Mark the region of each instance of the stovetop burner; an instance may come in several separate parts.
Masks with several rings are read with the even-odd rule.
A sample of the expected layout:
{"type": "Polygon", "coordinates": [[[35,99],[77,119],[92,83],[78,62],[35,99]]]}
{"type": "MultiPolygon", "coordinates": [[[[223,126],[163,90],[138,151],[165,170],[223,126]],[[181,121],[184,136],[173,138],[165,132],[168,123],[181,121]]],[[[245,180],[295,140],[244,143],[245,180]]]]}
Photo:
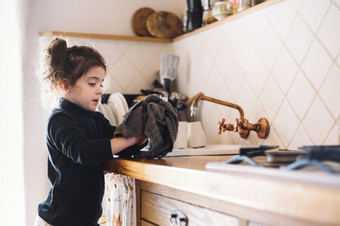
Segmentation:
{"type": "Polygon", "coordinates": [[[295,159],[287,164],[287,165],[279,166],[279,169],[288,170],[296,170],[301,169],[308,166],[312,166],[322,170],[329,173],[334,174],[338,172],[330,166],[323,162],[328,161],[340,163],[340,145],[332,145],[310,146],[304,146],[300,147],[301,151],[267,151],[278,148],[278,146],[272,146],[260,145],[262,146],[250,147],[241,147],[238,155],[234,156],[229,159],[220,163],[225,164],[238,164],[242,162],[245,162],[253,166],[261,167],[264,166],[256,162],[252,158],[254,157],[267,155],[267,161],[270,156],[274,154],[280,154],[281,158],[282,156],[296,154],[295,159]]]}
{"type": "Polygon", "coordinates": [[[265,151],[273,149],[278,148],[278,146],[274,146],[260,145],[262,146],[250,147],[241,147],[239,151],[239,155],[236,155],[227,160],[222,162],[224,164],[236,164],[240,163],[244,161],[254,166],[261,166],[253,160],[252,159],[253,157],[260,156],[265,156],[265,151]]]}
{"type": "Polygon", "coordinates": [[[337,173],[333,168],[323,162],[323,161],[327,161],[336,162],[340,163],[340,145],[326,145],[322,146],[303,146],[298,149],[300,149],[304,150],[308,153],[302,158],[298,159],[294,162],[286,166],[282,166],[279,168],[289,170],[294,170],[301,169],[307,166],[313,166],[322,170],[326,172],[334,174],[337,173]]]}

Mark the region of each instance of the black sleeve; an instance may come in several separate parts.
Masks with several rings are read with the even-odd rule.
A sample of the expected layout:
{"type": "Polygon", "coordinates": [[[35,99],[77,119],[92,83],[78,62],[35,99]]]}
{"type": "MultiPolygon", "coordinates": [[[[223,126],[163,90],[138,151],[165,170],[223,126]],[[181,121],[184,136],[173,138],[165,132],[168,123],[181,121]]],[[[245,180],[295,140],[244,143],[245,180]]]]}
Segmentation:
{"type": "Polygon", "coordinates": [[[47,143],[50,150],[60,151],[70,159],[75,162],[84,165],[96,165],[113,158],[112,155],[111,146],[110,142],[109,131],[106,131],[108,137],[103,139],[89,139],[83,130],[79,126],[74,118],[67,114],[56,114],[50,118],[48,125],[47,138],[47,143]]]}
{"type": "Polygon", "coordinates": [[[106,119],[104,115],[100,112],[95,112],[97,119],[98,117],[101,122],[100,125],[100,129],[101,129],[103,134],[103,138],[112,138],[114,137],[114,133],[116,129],[116,126],[112,126],[109,121],[110,120],[106,119]]]}

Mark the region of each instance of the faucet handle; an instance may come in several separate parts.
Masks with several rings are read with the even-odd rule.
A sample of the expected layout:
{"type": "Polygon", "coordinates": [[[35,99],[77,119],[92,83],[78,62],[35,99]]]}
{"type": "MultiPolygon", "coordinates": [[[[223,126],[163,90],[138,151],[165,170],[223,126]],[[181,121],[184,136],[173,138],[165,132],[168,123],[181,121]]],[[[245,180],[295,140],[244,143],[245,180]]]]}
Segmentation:
{"type": "Polygon", "coordinates": [[[219,126],[218,129],[218,134],[222,134],[220,133],[225,132],[226,128],[225,127],[225,123],[224,125],[225,121],[225,118],[222,118],[222,121],[218,121],[219,126]]]}
{"type": "Polygon", "coordinates": [[[225,118],[223,118],[221,122],[219,121],[218,120],[219,127],[218,134],[221,134],[221,132],[225,132],[226,130],[231,131],[235,131],[236,129],[235,125],[229,124],[225,124],[225,118]]]}

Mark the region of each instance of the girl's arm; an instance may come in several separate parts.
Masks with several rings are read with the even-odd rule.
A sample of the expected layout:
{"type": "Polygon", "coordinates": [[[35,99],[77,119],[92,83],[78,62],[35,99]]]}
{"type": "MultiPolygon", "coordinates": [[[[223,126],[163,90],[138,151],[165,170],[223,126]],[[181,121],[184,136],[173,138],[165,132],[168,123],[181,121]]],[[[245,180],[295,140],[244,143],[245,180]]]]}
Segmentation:
{"type": "Polygon", "coordinates": [[[127,148],[133,145],[139,144],[141,145],[145,143],[147,139],[146,139],[145,135],[139,135],[139,136],[127,138],[123,137],[118,137],[111,139],[111,145],[112,155],[114,155],[127,148]]]}

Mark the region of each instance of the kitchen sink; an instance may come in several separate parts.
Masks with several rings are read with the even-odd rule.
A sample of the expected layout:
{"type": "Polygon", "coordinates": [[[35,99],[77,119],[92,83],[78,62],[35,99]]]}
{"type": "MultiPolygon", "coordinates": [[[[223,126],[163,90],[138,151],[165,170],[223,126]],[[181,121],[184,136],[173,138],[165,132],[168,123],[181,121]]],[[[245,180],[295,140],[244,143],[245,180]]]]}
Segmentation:
{"type": "Polygon", "coordinates": [[[188,148],[178,149],[176,148],[171,151],[173,152],[169,152],[166,156],[186,156],[205,155],[220,155],[231,154],[229,155],[239,154],[239,150],[241,146],[242,145],[238,145],[218,144],[209,144],[204,147],[198,148],[188,148]]]}

